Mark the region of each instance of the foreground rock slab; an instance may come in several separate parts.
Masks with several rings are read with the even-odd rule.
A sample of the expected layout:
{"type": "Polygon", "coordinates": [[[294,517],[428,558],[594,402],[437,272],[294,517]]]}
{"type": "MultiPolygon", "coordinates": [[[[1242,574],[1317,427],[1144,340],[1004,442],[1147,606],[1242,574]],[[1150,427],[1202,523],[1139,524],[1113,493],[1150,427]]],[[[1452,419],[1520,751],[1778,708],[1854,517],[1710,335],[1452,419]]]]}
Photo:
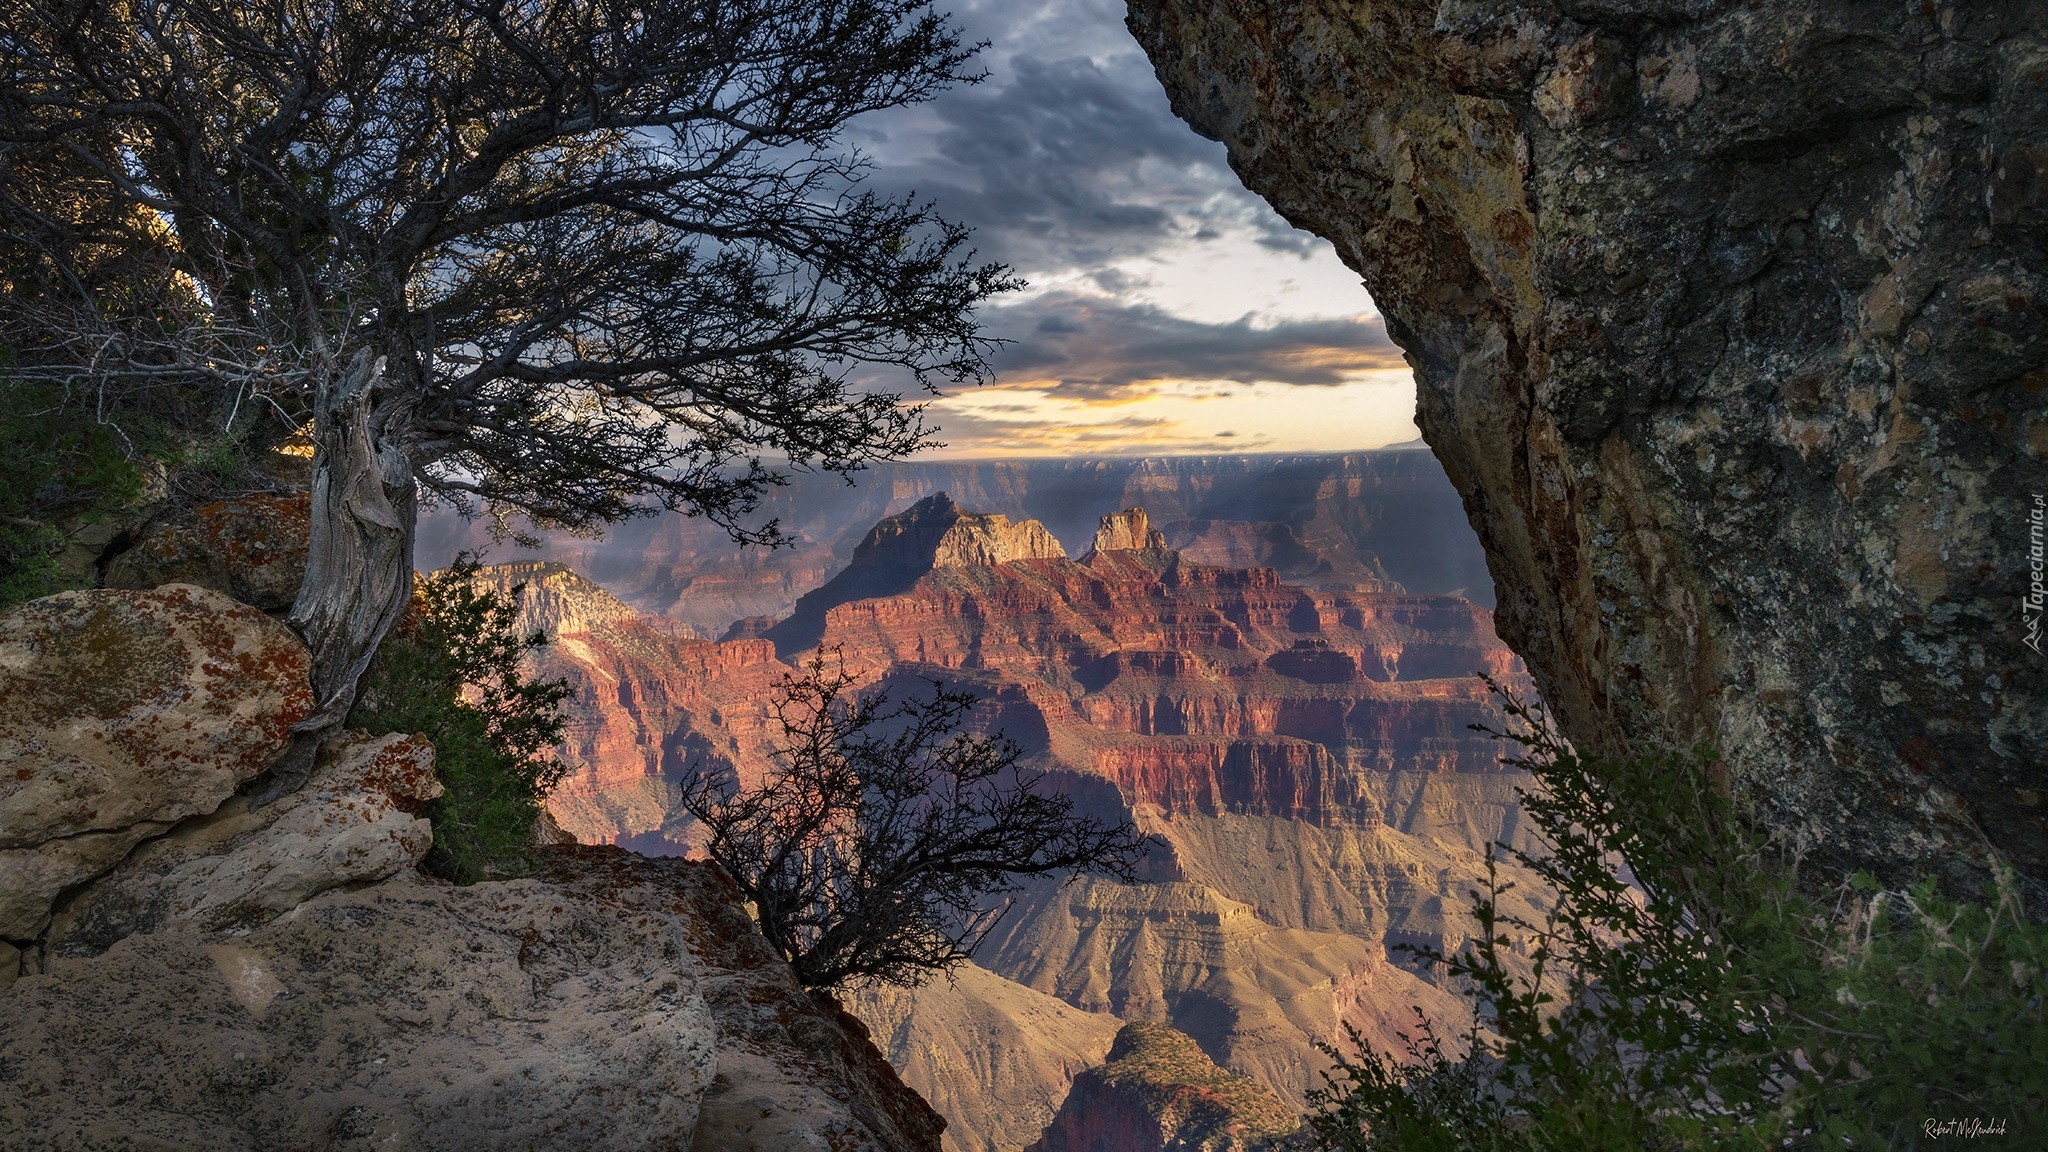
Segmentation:
{"type": "Polygon", "coordinates": [[[69,592],[19,605],[0,616],[0,937],[21,944],[41,933],[58,893],[116,865],[139,841],[160,834],[185,817],[211,813],[241,784],[262,773],[287,744],[290,727],[311,708],[307,651],[288,627],[207,588],[173,584],[151,591],[69,592]]]}
{"type": "Polygon", "coordinates": [[[412,871],[423,861],[433,842],[431,822],[416,814],[444,791],[434,772],[435,749],[423,736],[394,734],[372,739],[352,733],[326,746],[307,786],[272,805],[252,810],[246,797],[232,797],[212,814],[186,821],[167,834],[140,846],[114,870],[60,904],[42,946],[65,956],[95,955],[123,937],[185,923],[207,930],[255,927],[291,910],[325,890],[376,883],[412,871]]]}
{"type": "Polygon", "coordinates": [[[749,923],[730,884],[710,865],[641,859],[616,850],[564,849],[540,877],[463,888],[403,879],[316,898],[242,935],[205,932],[190,924],[123,939],[94,958],[49,957],[46,972],[21,978],[0,1000],[0,1142],[15,1150],[144,1147],[275,1150],[316,1148],[833,1150],[937,1149],[941,1122],[835,1012],[798,988],[749,923]]]}

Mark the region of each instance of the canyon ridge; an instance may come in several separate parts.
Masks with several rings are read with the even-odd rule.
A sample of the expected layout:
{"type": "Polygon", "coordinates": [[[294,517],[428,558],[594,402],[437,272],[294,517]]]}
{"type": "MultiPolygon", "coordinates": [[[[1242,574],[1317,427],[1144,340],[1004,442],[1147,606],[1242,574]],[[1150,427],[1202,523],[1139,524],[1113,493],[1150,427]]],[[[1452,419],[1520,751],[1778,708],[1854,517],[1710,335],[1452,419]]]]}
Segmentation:
{"type": "MultiPolygon", "coordinates": [[[[1287,477],[1271,519],[1186,517],[1166,524],[1190,548],[1175,550],[1148,507],[1117,508],[1121,484],[1076,558],[1044,524],[967,507],[944,491],[923,496],[868,528],[838,571],[790,602],[780,619],[740,618],[717,641],[678,636],[673,615],[649,615],[552,559],[495,565],[482,576],[500,588],[522,587],[523,623],[554,636],[538,667],[577,688],[567,749],[575,771],[549,802],[557,821],[579,839],[663,855],[689,851],[693,827],[675,799],[677,781],[700,768],[760,780],[780,736],[769,710],[779,682],[819,649],[879,690],[912,693],[934,678],[979,694],[975,725],[1016,739],[1049,785],[1109,819],[1129,819],[1157,840],[1135,885],[1094,877],[1027,887],[967,970],[915,991],[858,990],[847,1000],[907,1080],[949,1118],[949,1147],[1012,1152],[1045,1136],[1078,1074],[1106,1061],[1119,1027],[1131,1022],[1174,1029],[1224,1071],[1296,1113],[1325,1064],[1314,1044],[1341,1041],[1346,1023],[1388,1051],[1421,1012],[1447,1029],[1463,1026],[1464,1003],[1399,946],[1457,947],[1469,931],[1467,893],[1490,845],[1520,836],[1516,790],[1527,778],[1498,764],[1500,745],[1471,727],[1503,723],[1477,671],[1527,695],[1521,663],[1493,636],[1489,612],[1448,590],[1415,593],[1390,576],[1423,570],[1414,559],[1358,548],[1357,539],[1396,540],[1387,523],[1425,524],[1393,494],[1350,515],[1358,530],[1326,533],[1333,490],[1424,484],[1428,458],[1399,451],[1327,458],[1319,478],[1287,477]],[[1244,559],[1277,559],[1312,578],[1312,588],[1244,559]],[[1333,556],[1307,543],[1334,538],[1333,556]]],[[[1440,516],[1419,542],[1444,582],[1459,574],[1460,522],[1440,516]]],[[[1127,476],[1166,475],[1180,491],[1223,487],[1192,461],[1119,466],[1127,476]]],[[[1062,1132],[1089,1131],[1088,1099],[1118,1100],[1098,1086],[1058,1117],[1062,1132]]]]}

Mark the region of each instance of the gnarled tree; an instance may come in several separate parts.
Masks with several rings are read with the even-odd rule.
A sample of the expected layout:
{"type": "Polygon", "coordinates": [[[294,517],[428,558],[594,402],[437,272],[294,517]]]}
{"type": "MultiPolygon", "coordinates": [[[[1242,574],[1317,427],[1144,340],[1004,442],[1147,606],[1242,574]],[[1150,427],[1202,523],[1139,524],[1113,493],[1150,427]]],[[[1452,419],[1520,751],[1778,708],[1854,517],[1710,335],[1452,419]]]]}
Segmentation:
{"type": "Polygon", "coordinates": [[[918,408],[855,377],[863,367],[894,368],[921,387],[981,379],[987,347],[971,315],[975,303],[1012,285],[1003,268],[971,262],[963,230],[916,204],[862,193],[863,162],[837,142],[849,117],[918,101],[964,79],[973,48],[916,0],[414,0],[399,4],[353,0],[0,0],[0,207],[46,269],[41,331],[93,335],[24,354],[16,371],[74,380],[98,374],[257,397],[283,428],[309,422],[315,442],[311,563],[291,618],[314,649],[319,710],[302,726],[310,736],[345,716],[361,671],[406,604],[420,490],[550,525],[586,527],[658,506],[713,518],[740,540],[773,540],[774,530],[744,524],[761,490],[781,478],[761,454],[842,473],[927,443],[918,408]],[[162,244],[200,306],[185,325],[109,325],[91,293],[66,291],[67,231],[41,207],[67,195],[107,197],[160,220],[162,244]],[[24,183],[25,159],[58,153],[78,178],[57,190],[24,183]]]}

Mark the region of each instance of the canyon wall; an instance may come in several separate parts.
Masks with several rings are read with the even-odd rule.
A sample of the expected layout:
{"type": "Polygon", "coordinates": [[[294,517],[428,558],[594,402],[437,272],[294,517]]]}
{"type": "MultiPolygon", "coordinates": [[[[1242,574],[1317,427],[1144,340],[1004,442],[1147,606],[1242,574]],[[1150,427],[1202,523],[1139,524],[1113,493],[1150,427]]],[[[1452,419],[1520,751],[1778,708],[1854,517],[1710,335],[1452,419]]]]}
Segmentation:
{"type": "Polygon", "coordinates": [[[853,561],[774,625],[746,621],[723,642],[682,638],[619,612],[609,593],[558,564],[508,565],[482,575],[502,587],[524,582],[534,623],[557,632],[537,671],[569,678],[577,692],[566,753],[575,771],[549,801],[559,821],[579,836],[666,854],[691,850],[696,830],[675,801],[677,779],[701,766],[756,782],[771,764],[775,683],[821,645],[869,685],[907,693],[933,677],[978,693],[975,726],[1004,733],[1080,807],[1111,819],[1129,818],[1157,839],[1136,884],[1094,877],[1029,886],[965,974],[916,992],[850,1000],[905,1077],[949,1116],[948,1147],[976,1152],[1015,1152],[1018,1134],[1048,1121],[1078,1069],[1101,1058],[1103,1020],[1152,1022],[1187,1034],[1211,1060],[1298,1108],[1325,1064],[1314,1043],[1339,1042],[1348,1023],[1383,1050],[1396,1050],[1417,1005],[1449,1033],[1463,1030],[1463,1002],[1398,946],[1456,947],[1470,932],[1466,895],[1491,843],[1523,837],[1517,789],[1527,778],[1499,765],[1499,745],[1470,728],[1503,720],[1474,671],[1528,692],[1522,665],[1492,634],[1489,612],[1455,596],[1291,585],[1271,569],[1205,566],[1170,548],[1143,507],[1102,515],[1079,561],[1046,544],[1035,524],[979,515],[936,493],[869,530],[853,561]]]}
{"type": "Polygon", "coordinates": [[[2040,522],[2048,475],[2048,8],[2032,0],[1751,4],[1705,0],[1308,0],[1129,0],[1129,22],[1183,120],[1227,145],[1234,170],[1292,223],[1326,237],[1365,281],[1417,373],[1419,427],[1462,495],[1499,589],[1498,622],[1577,742],[1611,752],[1645,740],[1718,740],[1736,799],[1811,864],[1872,867],[1893,882],[1934,871],[1973,893],[1990,845],[2010,856],[2037,899],[2048,894],[2048,822],[2039,770],[2048,751],[2048,666],[2040,652],[2040,522]]]}
{"type": "Polygon", "coordinates": [[[782,549],[739,548],[707,522],[667,514],[613,525],[602,541],[544,532],[539,552],[493,544],[486,523],[466,524],[446,510],[427,510],[420,528],[418,563],[425,570],[445,565],[459,548],[489,549],[492,561],[555,560],[587,575],[644,613],[668,619],[688,634],[716,639],[737,619],[785,616],[797,600],[844,568],[871,525],[941,491],[978,512],[1040,522],[1072,556],[1086,552],[1101,512],[1145,505],[1170,545],[1207,564],[1274,567],[1293,583],[1315,586],[1396,584],[1416,593],[1460,592],[1484,608],[1492,605],[1492,588],[1478,544],[1462,526],[1462,505],[1442,469],[1426,451],[1410,448],[1346,454],[901,462],[876,464],[848,485],[836,476],[800,475],[766,495],[757,520],[777,519],[793,545],[782,549]]]}

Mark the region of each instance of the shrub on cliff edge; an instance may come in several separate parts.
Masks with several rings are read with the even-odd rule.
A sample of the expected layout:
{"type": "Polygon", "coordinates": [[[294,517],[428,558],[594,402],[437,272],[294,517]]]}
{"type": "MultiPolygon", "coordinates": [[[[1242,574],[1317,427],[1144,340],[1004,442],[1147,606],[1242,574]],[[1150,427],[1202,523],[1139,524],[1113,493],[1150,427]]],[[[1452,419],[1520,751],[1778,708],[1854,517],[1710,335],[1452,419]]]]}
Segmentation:
{"type": "Polygon", "coordinates": [[[2008,1136],[2041,1124],[2048,1050],[2041,981],[2048,962],[2048,927],[2027,920],[2007,872],[1979,905],[1950,904],[1927,882],[1904,892],[1884,892],[1867,876],[1850,877],[1830,901],[1808,896],[1736,818],[1715,782],[1712,752],[1655,752],[1615,763],[1578,755],[1556,732],[1542,711],[1507,697],[1507,709],[1527,730],[1505,735],[1524,749],[1507,761],[1531,771],[1541,787],[1524,805],[1547,851],[1512,853],[1550,888],[1546,921],[1534,924],[1500,911],[1505,885],[1493,866],[1472,901],[1479,932],[1459,956],[1424,953],[1466,984],[1477,1011],[1461,1045],[1420,1026],[1404,1059],[1388,1059],[1354,1040],[1313,1100],[1316,1147],[1347,1152],[1473,1152],[1509,1149],[1909,1149],[1942,1143],[1944,1121],[2002,1123],[2008,1136]]]}
{"type": "Polygon", "coordinates": [[[827,671],[822,653],[782,681],[774,709],[788,744],[777,752],[778,769],[758,788],[745,788],[729,775],[700,769],[682,784],[681,804],[706,827],[709,855],[732,876],[756,907],[761,930],[808,988],[825,988],[860,979],[912,987],[966,959],[1007,908],[986,906],[984,897],[1016,888],[1017,878],[1092,869],[1129,881],[1146,842],[1127,822],[1114,825],[1073,813],[1072,799],[1037,791],[1044,774],[1020,764],[1020,746],[1002,735],[982,736],[961,730],[977,698],[933,681],[929,698],[891,699],[885,692],[856,692],[844,669],[827,671]]]}
{"type": "Polygon", "coordinates": [[[520,587],[507,596],[476,586],[477,561],[465,555],[447,570],[417,581],[411,611],[372,661],[350,723],[374,732],[424,733],[437,747],[437,771],[446,791],[429,811],[435,842],[424,866],[431,872],[465,884],[529,871],[533,828],[544,798],[566,769],[548,754],[563,733],[560,703],[572,693],[564,681],[527,680],[519,670],[523,654],[546,643],[543,633],[521,636],[513,629],[520,587]]]}

